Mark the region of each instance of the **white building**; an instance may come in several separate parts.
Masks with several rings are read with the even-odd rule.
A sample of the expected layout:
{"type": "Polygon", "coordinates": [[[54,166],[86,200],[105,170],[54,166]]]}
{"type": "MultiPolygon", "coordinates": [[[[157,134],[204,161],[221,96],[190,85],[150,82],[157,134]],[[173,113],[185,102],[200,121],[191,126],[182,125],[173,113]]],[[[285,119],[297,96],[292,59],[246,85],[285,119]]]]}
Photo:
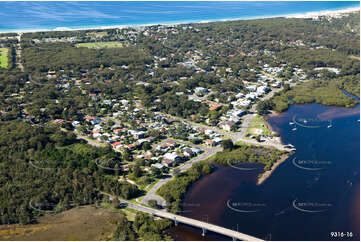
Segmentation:
{"type": "Polygon", "coordinates": [[[200,87],[196,87],[194,90],[195,94],[200,95],[198,94],[203,94],[209,92],[207,88],[200,87]]]}
{"type": "Polygon", "coordinates": [[[175,152],[171,152],[173,153],[167,153],[162,157],[165,159],[167,159],[173,161],[178,161],[182,158],[175,152]]]}
{"type": "Polygon", "coordinates": [[[255,85],[248,85],[250,86],[246,86],[246,90],[251,91],[256,91],[257,90],[257,86],[255,85]]]}

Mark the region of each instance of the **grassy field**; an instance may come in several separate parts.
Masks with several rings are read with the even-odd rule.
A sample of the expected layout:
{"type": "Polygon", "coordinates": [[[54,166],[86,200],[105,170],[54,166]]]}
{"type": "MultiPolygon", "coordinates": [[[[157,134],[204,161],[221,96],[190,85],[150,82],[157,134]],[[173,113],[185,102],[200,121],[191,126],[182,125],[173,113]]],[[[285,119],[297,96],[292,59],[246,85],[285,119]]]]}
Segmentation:
{"type": "Polygon", "coordinates": [[[124,44],[120,42],[114,41],[110,41],[112,42],[96,42],[82,43],[76,44],[76,47],[84,47],[97,49],[104,48],[120,48],[124,46],[124,44]]]}
{"type": "Polygon", "coordinates": [[[0,68],[8,68],[8,49],[6,48],[0,48],[0,68]]]}
{"type": "Polygon", "coordinates": [[[120,213],[115,212],[112,210],[104,208],[96,208],[92,206],[85,206],[76,208],[57,214],[44,216],[39,218],[39,223],[26,225],[0,225],[0,240],[43,240],[47,241],[56,240],[105,240],[109,239],[116,228],[115,221],[120,217],[120,213]]]}
{"type": "Polygon", "coordinates": [[[264,135],[268,136],[271,135],[271,131],[270,131],[265,123],[265,122],[261,116],[257,115],[252,120],[250,124],[250,127],[248,127],[246,133],[252,135],[258,136],[259,135],[264,135]]]}

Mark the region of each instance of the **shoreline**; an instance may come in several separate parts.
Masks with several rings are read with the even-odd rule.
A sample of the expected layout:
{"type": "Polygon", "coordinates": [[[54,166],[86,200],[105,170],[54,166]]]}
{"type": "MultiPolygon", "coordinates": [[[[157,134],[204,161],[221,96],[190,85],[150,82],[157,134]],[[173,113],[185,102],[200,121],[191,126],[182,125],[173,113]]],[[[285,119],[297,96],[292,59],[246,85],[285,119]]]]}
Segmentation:
{"type": "MultiPolygon", "coordinates": [[[[293,154],[295,153],[294,151],[292,152],[290,152],[283,155],[272,165],[271,169],[260,174],[260,175],[257,180],[256,185],[258,186],[262,184],[268,179],[281,163],[282,163],[287,159],[293,154]]],[[[268,118],[280,115],[281,113],[271,110],[271,113],[266,115],[263,117],[264,121],[268,128],[272,133],[276,133],[278,134],[267,121],[268,118]]],[[[280,137],[282,146],[283,145],[285,145],[282,140],[281,135],[280,137]]]]}
{"type": "Polygon", "coordinates": [[[51,28],[47,29],[34,29],[4,30],[0,30],[0,34],[11,33],[16,33],[21,34],[25,33],[48,32],[54,32],[77,31],[96,30],[115,29],[136,28],[140,28],[159,25],[164,26],[175,26],[185,24],[200,24],[204,23],[225,22],[231,21],[250,20],[262,19],[277,18],[317,18],[321,16],[338,17],[342,15],[354,12],[360,11],[360,7],[349,7],[344,9],[332,10],[324,10],[309,12],[293,14],[278,15],[266,16],[261,16],[247,17],[245,18],[241,17],[237,18],[221,19],[197,20],[188,20],[180,22],[157,23],[139,24],[117,25],[109,25],[93,26],[77,28],[78,27],[63,27],[59,26],[52,29],[51,28]]]}
{"type": "Polygon", "coordinates": [[[293,154],[295,152],[290,152],[292,153],[285,154],[281,156],[279,160],[273,164],[270,170],[266,171],[263,172],[258,178],[256,185],[258,186],[264,183],[272,174],[280,164],[281,164],[293,154]]]}

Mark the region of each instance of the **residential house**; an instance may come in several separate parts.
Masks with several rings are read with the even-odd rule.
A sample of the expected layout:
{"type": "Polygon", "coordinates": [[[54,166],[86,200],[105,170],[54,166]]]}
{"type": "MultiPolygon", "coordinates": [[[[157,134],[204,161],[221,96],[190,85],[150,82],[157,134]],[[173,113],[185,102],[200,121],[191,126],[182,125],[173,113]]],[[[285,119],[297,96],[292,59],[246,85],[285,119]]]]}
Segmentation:
{"type": "Polygon", "coordinates": [[[202,150],[201,150],[197,148],[192,147],[191,149],[195,154],[199,154],[202,153],[202,150]]]}
{"type": "Polygon", "coordinates": [[[233,121],[222,121],[224,122],[220,122],[219,126],[221,126],[219,127],[225,130],[230,131],[234,128],[235,124],[235,122],[233,121]]]}
{"type": "Polygon", "coordinates": [[[168,159],[174,162],[178,162],[181,161],[181,157],[177,154],[179,153],[173,152],[169,153],[166,153],[163,157],[163,159],[168,159]]]}
{"type": "Polygon", "coordinates": [[[152,164],[151,167],[155,167],[159,169],[164,169],[165,167],[166,166],[160,163],[154,163],[156,164],[152,164]]]}
{"type": "Polygon", "coordinates": [[[192,157],[194,154],[195,153],[191,150],[193,149],[187,148],[186,147],[183,151],[184,156],[188,157],[192,157]]]}
{"type": "Polygon", "coordinates": [[[128,130],[128,133],[132,135],[135,139],[140,139],[144,137],[146,133],[145,131],[144,131],[128,130]]]}
{"type": "Polygon", "coordinates": [[[198,95],[206,93],[207,93],[210,91],[206,88],[200,87],[196,87],[194,90],[195,94],[198,95]]]}
{"type": "Polygon", "coordinates": [[[250,86],[246,86],[246,90],[251,91],[256,91],[257,90],[257,86],[255,85],[248,85],[250,86]]]}

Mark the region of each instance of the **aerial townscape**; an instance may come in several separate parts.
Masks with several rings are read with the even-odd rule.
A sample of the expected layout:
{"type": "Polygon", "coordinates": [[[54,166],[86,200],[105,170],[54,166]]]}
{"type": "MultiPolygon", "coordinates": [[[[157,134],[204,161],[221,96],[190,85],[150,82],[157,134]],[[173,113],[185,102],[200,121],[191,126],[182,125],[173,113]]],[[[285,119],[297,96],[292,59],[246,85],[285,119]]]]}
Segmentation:
{"type": "MultiPolygon", "coordinates": [[[[222,240],[223,236],[229,240],[297,240],[298,237],[272,237],[267,229],[258,233],[229,225],[194,211],[188,217],[186,209],[202,204],[195,194],[214,187],[224,197],[219,179],[223,173],[225,181],[239,170],[257,170],[244,184],[253,184],[252,189],[261,189],[281,174],[278,168],[290,164],[303,153],[313,155],[311,159],[327,159],[316,154],[315,142],[306,138],[314,132],[336,131],[337,118],[358,114],[356,130],[359,130],[360,66],[360,12],[354,9],[350,11],[322,14],[245,20],[72,29],[58,29],[51,31],[21,31],[0,33],[0,240],[196,240],[210,236],[207,240],[222,240]],[[289,120],[283,115],[305,105],[318,105],[313,112],[300,111],[289,120]],[[319,120],[296,117],[318,114],[319,120]],[[304,137],[306,141],[295,142],[291,137],[304,137]],[[301,129],[308,130],[308,135],[300,133],[301,129]]],[[[243,211],[231,198],[222,197],[230,211],[243,211]]],[[[340,234],[328,234],[314,239],[330,240],[340,234]]],[[[210,200],[209,205],[217,203],[217,195],[203,196],[210,200]]],[[[242,197],[253,196],[250,188],[244,188],[242,197]]],[[[359,160],[353,175],[359,178],[359,160]]],[[[359,240],[359,230],[352,233],[353,239],[359,240]]],[[[321,133],[317,138],[326,142],[328,137],[321,133]]],[[[351,150],[353,157],[359,158],[356,150],[351,150]]],[[[298,178],[299,173],[284,179],[298,178]]],[[[312,240],[308,236],[300,240],[312,240]]],[[[297,166],[307,165],[305,161],[297,166]]],[[[336,164],[333,160],[326,164],[336,164]]]]}

